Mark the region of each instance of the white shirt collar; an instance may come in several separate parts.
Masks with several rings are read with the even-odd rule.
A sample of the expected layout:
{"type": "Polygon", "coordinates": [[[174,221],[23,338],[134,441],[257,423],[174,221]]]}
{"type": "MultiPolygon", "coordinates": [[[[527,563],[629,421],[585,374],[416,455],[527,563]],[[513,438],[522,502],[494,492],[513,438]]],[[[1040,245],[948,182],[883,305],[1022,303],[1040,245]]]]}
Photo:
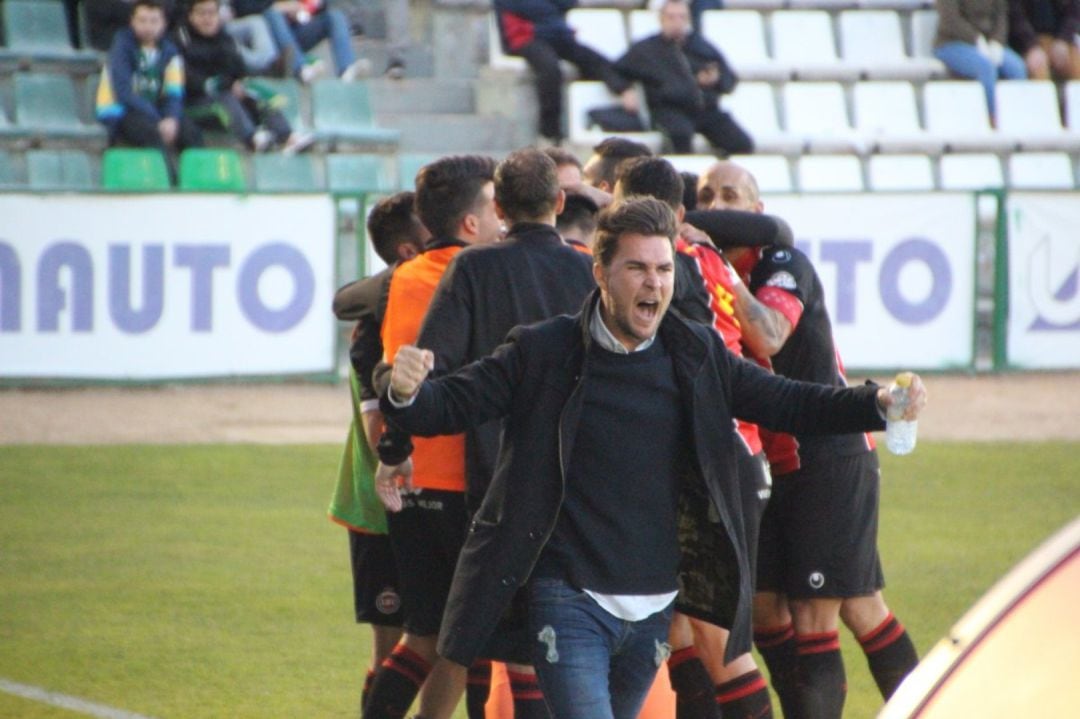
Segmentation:
{"type": "Polygon", "coordinates": [[[655,334],[638,345],[633,350],[629,350],[618,340],[614,336],[603,321],[601,310],[602,300],[598,300],[594,307],[589,326],[590,335],[604,350],[619,354],[628,354],[645,350],[652,346],[655,340],[655,334]]]}

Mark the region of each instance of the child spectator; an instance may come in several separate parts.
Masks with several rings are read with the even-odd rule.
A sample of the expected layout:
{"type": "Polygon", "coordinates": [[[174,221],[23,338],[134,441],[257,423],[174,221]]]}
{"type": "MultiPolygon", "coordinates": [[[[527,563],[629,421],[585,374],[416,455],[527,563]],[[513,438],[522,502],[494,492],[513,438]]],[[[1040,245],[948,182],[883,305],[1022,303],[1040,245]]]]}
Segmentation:
{"type": "Polygon", "coordinates": [[[272,99],[265,99],[247,87],[243,79],[247,73],[243,60],[233,38],[224,30],[220,12],[220,0],[193,0],[185,22],[175,35],[185,62],[186,74],[186,113],[202,127],[220,127],[229,131],[254,151],[265,151],[278,144],[287,153],[298,152],[311,146],[314,135],[294,132],[281,112],[272,106],[272,99]]]}
{"type": "Polygon", "coordinates": [[[183,117],[184,69],[182,59],[175,45],[165,37],[166,19],[162,0],[135,0],[129,27],[116,32],[101,78],[96,101],[96,116],[109,130],[110,144],[124,143],[140,147],[157,148],[164,153],[172,178],[176,178],[175,152],[202,144],[199,128],[183,117]]]}

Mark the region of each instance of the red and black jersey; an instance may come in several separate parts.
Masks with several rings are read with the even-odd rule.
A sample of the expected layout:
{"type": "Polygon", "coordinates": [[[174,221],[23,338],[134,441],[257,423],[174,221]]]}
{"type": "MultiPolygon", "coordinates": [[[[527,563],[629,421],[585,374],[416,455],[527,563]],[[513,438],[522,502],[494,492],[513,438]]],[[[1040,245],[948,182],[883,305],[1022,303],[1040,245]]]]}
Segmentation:
{"type": "MultiPolygon", "coordinates": [[[[771,359],[769,365],[774,372],[789,378],[842,387],[848,385],[834,341],[822,284],[808,257],[797,249],[773,247],[765,249],[751,273],[749,289],[759,301],[784,315],[792,323],[793,331],[781,349],[771,359]]],[[[803,435],[794,437],[794,445],[788,444],[785,451],[780,449],[785,440],[766,437],[766,450],[777,474],[789,472],[820,456],[850,456],[875,449],[873,438],[868,434],[848,434],[844,435],[803,435]]]]}

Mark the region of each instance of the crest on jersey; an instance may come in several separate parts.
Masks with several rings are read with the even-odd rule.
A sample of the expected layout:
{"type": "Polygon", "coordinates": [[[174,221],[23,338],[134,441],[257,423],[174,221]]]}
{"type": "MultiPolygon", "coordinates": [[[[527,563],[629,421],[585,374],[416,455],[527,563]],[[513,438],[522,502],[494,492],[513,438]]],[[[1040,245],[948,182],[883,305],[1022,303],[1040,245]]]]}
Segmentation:
{"type": "Polygon", "coordinates": [[[783,249],[779,249],[772,253],[772,261],[779,263],[785,263],[790,261],[792,257],[791,253],[787,250],[783,249]]]}
{"type": "Polygon", "coordinates": [[[798,287],[795,278],[789,272],[776,272],[765,282],[765,286],[770,286],[792,291],[798,287]]]}

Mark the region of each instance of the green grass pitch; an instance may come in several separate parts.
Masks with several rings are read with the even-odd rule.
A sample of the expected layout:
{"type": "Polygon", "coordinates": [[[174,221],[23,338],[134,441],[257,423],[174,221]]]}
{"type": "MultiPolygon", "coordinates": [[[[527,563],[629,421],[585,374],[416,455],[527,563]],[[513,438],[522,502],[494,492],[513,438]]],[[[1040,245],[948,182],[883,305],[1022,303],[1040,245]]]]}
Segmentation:
{"type": "MultiPolygon", "coordinates": [[[[154,717],[356,717],[359,685],[370,647],[368,631],[353,624],[345,530],[327,521],[325,513],[341,449],[336,446],[182,446],[62,447],[0,447],[0,677],[154,717]]],[[[1017,444],[947,444],[926,442],[910,457],[896,458],[883,454],[883,508],[880,540],[888,581],[885,597],[907,627],[922,655],[1002,573],[1080,511],[1080,445],[1073,443],[1017,444]]],[[[881,704],[856,644],[846,635],[843,646],[849,683],[846,717],[872,717],[881,704]]],[[[0,717],[71,717],[72,713],[0,693],[0,717]]]]}

